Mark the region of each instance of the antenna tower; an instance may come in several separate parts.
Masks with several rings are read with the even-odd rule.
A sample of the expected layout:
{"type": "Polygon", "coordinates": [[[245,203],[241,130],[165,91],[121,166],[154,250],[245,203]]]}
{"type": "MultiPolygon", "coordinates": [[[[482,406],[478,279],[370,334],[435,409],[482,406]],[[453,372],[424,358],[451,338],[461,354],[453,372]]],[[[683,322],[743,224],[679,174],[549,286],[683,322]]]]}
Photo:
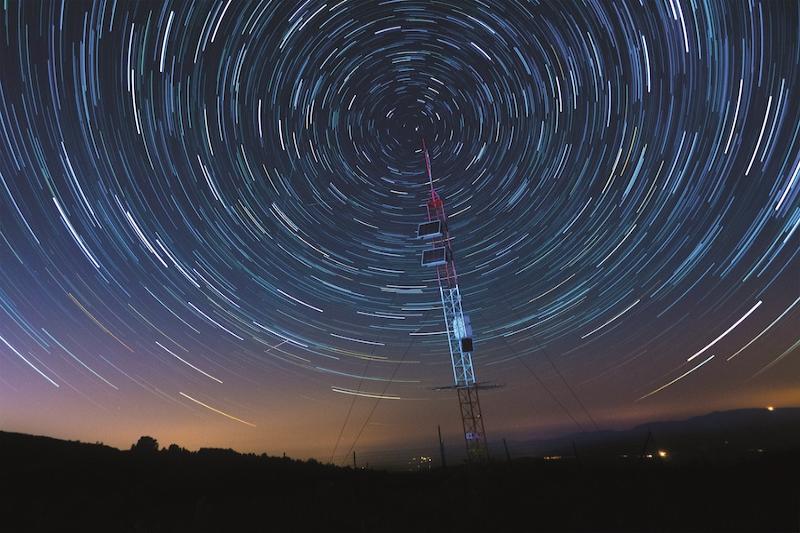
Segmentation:
{"type": "Polygon", "coordinates": [[[467,452],[468,461],[479,462],[488,460],[488,450],[478,391],[480,387],[476,379],[472,361],[473,337],[470,317],[463,312],[461,296],[458,284],[453,248],[443,201],[433,186],[430,159],[424,139],[422,144],[430,190],[430,196],[427,202],[428,221],[418,225],[418,238],[431,242],[431,248],[423,250],[422,267],[435,267],[441,299],[445,326],[447,333],[454,380],[453,388],[457,391],[467,452]]]}

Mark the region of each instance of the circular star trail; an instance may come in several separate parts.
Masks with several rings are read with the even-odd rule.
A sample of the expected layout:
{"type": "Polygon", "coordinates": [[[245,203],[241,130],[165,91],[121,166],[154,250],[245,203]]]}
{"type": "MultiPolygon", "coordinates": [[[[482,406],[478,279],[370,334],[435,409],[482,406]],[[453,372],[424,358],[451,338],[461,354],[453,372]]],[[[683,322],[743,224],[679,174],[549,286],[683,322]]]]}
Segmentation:
{"type": "MultiPolygon", "coordinates": [[[[30,400],[49,413],[66,397],[80,398],[68,408],[101,417],[145,397],[162,406],[146,416],[176,414],[201,424],[213,419],[237,432],[270,423],[273,410],[333,412],[336,426],[347,394],[447,404],[440,412],[455,411],[454,399],[429,390],[452,379],[435,273],[420,267],[421,244],[414,237],[428,193],[421,139],[430,147],[434,183],[448,211],[464,304],[475,329],[477,378],[507,384],[487,400],[498,426],[521,423],[503,419],[503,408],[533,394],[562,416],[553,398],[604,411],[652,402],[710,401],[732,395],[746,382],[755,387],[780,386],[779,364],[797,370],[800,212],[800,9],[795,1],[531,2],[236,2],[13,2],[3,5],[0,50],[0,396],[17,419],[34,416],[23,404],[30,400]],[[533,392],[548,384],[552,399],[533,392]]],[[[400,402],[408,414],[419,404],[400,402]]]]}

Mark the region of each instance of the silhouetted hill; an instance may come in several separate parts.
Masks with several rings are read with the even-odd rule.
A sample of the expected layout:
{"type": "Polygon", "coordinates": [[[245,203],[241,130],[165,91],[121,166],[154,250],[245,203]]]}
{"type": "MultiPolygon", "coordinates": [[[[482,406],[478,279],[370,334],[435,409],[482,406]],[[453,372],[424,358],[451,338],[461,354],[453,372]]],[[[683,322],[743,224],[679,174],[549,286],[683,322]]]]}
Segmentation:
{"type": "Polygon", "coordinates": [[[46,453],[52,458],[52,454],[61,454],[73,458],[77,458],[83,455],[92,457],[103,456],[116,456],[122,452],[118,449],[99,443],[86,443],[78,441],[69,441],[50,437],[10,432],[0,431],[0,453],[20,453],[29,454],[34,456],[46,453]]]}
{"type": "Polygon", "coordinates": [[[153,438],[143,437],[127,452],[108,447],[0,431],[0,482],[5,490],[0,498],[0,531],[111,531],[115,532],[234,531],[464,532],[474,531],[798,531],[800,524],[800,447],[794,447],[798,409],[756,410],[716,413],[679,422],[653,423],[622,432],[602,432],[566,437],[561,444],[580,439],[581,461],[527,458],[419,472],[388,472],[342,468],[319,463],[205,448],[193,453],[174,445],[163,450],[153,438]],[[606,452],[623,444],[641,452],[648,427],[658,448],[671,441],[680,456],[695,442],[710,443],[700,455],[686,452],[683,459],[605,460],[606,452]],[[762,440],[776,445],[753,454],[746,446],[762,440]],[[742,453],[728,452],[739,448],[719,443],[719,439],[741,442],[742,453]],[[635,436],[636,447],[626,443],[635,436]]]}
{"type": "Polygon", "coordinates": [[[576,449],[580,456],[615,458],[625,455],[638,457],[646,446],[649,451],[655,453],[658,449],[667,450],[672,461],[686,461],[707,460],[720,461],[737,458],[743,454],[800,449],[800,408],[784,407],[770,411],[765,408],[720,411],[676,421],[661,421],[642,424],[628,430],[575,433],[555,438],[532,440],[516,443],[516,448],[524,450],[527,455],[542,456],[573,456],[576,449]]]}

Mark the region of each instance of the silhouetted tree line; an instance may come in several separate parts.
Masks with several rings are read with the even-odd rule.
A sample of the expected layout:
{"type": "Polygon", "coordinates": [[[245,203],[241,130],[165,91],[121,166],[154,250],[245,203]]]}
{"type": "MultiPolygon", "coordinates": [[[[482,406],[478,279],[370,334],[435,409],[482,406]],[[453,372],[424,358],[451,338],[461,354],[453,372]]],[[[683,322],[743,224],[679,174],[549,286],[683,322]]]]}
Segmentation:
{"type": "MultiPolygon", "coordinates": [[[[130,451],[137,454],[159,453],[167,453],[174,456],[183,454],[184,455],[192,453],[188,450],[178,445],[173,443],[159,451],[159,445],[157,439],[149,436],[142,436],[131,447],[130,451]]],[[[267,457],[265,453],[263,457],[267,457]]]]}
{"type": "Polygon", "coordinates": [[[503,460],[483,466],[456,466],[419,472],[389,472],[343,468],[319,463],[217,449],[202,449],[192,453],[174,444],[162,449],[155,438],[143,436],[126,452],[99,444],[89,444],[0,432],[0,479],[5,495],[0,498],[0,531],[111,531],[115,532],[230,531],[281,531],[417,532],[436,531],[797,531],[800,524],[800,489],[795,481],[800,470],[799,451],[749,454],[723,464],[703,460],[679,465],[664,461],[593,464],[589,461],[526,459],[503,460]]]}

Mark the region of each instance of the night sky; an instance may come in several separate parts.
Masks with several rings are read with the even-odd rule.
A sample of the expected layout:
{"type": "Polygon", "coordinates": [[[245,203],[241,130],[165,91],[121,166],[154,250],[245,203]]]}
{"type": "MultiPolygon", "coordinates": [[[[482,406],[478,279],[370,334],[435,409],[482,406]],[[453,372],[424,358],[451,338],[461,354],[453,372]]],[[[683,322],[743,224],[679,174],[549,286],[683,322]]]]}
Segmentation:
{"type": "Polygon", "coordinates": [[[456,393],[432,389],[453,383],[434,270],[421,268],[416,224],[426,220],[427,181],[421,139],[429,146],[435,185],[448,210],[464,305],[476,330],[474,360],[478,381],[504,385],[481,395],[488,438],[532,438],[745,406],[800,404],[800,3],[793,1],[430,1],[14,2],[4,1],[0,22],[0,428],[127,447],[144,433],[191,448],[210,446],[320,458],[341,461],[351,449],[395,449],[434,442],[438,423],[452,445],[462,440],[456,393]]]}

